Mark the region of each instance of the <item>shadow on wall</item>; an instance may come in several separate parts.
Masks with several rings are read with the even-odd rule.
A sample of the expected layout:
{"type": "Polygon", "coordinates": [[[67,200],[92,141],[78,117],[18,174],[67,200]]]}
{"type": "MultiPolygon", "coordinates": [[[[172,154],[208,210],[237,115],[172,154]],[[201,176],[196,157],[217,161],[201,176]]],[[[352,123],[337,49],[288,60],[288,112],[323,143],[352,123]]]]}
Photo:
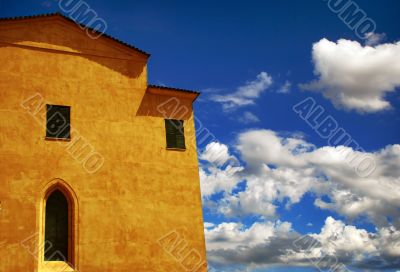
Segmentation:
{"type": "Polygon", "coordinates": [[[178,96],[168,96],[158,95],[152,92],[152,88],[148,88],[144,95],[138,110],[135,116],[146,116],[159,117],[169,119],[187,120],[191,118],[192,114],[192,100],[187,98],[183,98],[178,96]]]}
{"type": "Polygon", "coordinates": [[[0,20],[0,47],[7,47],[11,46],[46,52],[58,53],[70,55],[76,55],[97,63],[130,78],[136,78],[140,77],[146,68],[148,54],[129,46],[125,45],[106,36],[102,36],[97,39],[90,38],[86,33],[86,31],[68,19],[60,15],[54,15],[50,16],[38,17],[28,19],[16,20],[0,20]]]}

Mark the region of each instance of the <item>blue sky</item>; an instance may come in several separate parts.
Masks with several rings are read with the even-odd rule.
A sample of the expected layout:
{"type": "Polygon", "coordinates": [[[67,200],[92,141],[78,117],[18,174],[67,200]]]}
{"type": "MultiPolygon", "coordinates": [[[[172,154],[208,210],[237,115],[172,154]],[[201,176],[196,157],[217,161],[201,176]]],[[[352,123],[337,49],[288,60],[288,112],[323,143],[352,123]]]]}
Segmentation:
{"type": "MultiPolygon", "coordinates": [[[[299,1],[92,1],[86,1],[107,24],[107,33],[151,53],[148,69],[150,83],[202,91],[202,95],[195,104],[195,111],[201,125],[209,130],[214,137],[198,143],[202,181],[204,220],[207,224],[206,236],[209,262],[217,271],[316,271],[315,258],[325,255],[334,256],[350,270],[355,271],[395,271],[400,269],[400,201],[395,192],[400,190],[398,163],[400,162],[400,107],[399,28],[400,2],[395,0],[367,1],[345,1],[357,4],[376,25],[373,35],[368,39],[360,38],[329,6],[329,1],[319,0],[299,1]],[[331,116],[361,147],[358,154],[350,146],[349,153],[373,157],[377,169],[365,178],[354,174],[343,158],[335,159],[338,151],[293,110],[293,106],[308,98],[325,110],[323,118],[331,116]],[[303,248],[294,248],[294,241],[308,232],[320,243],[313,259],[307,259],[312,254],[303,248]],[[271,253],[271,246],[279,253],[271,253]],[[384,261],[372,262],[377,257],[384,261]]],[[[55,1],[22,1],[0,0],[0,17],[47,13],[59,10],[55,1]]]]}

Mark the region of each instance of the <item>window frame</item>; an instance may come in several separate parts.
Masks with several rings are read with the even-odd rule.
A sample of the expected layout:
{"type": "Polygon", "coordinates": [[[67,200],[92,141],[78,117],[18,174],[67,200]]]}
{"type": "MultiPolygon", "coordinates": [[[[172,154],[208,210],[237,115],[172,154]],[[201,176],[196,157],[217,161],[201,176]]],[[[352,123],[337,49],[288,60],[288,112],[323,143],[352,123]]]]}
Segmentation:
{"type": "MultiPolygon", "coordinates": [[[[70,141],[71,139],[71,108],[70,106],[62,105],[50,104],[46,104],[46,113],[45,134],[45,139],[47,140],[66,141],[70,141]],[[52,107],[57,107],[65,109],[68,109],[68,117],[67,119],[68,123],[61,129],[59,133],[55,135],[50,133],[48,128],[48,124],[49,120],[54,117],[56,113],[55,113],[50,116],[49,117],[49,112],[52,107]],[[61,131],[62,133],[65,129],[69,129],[68,130],[66,137],[60,137],[61,131]]],[[[62,117],[65,118],[64,115],[61,114],[62,117]]]]}
{"type": "Polygon", "coordinates": [[[78,200],[76,195],[72,188],[63,179],[56,178],[49,182],[42,191],[39,203],[40,205],[39,212],[40,210],[39,234],[37,248],[32,253],[37,252],[38,262],[38,272],[59,271],[68,271],[75,272],[79,271],[79,265],[78,260],[79,251],[78,224],[77,226],[79,212],[78,211],[78,200]],[[61,191],[67,200],[68,204],[68,212],[69,224],[68,229],[69,233],[68,242],[68,259],[66,262],[62,261],[46,261],[44,252],[45,250],[45,236],[46,214],[46,206],[48,197],[56,190],[61,191]]]}
{"type": "Polygon", "coordinates": [[[185,125],[184,120],[172,119],[165,119],[164,118],[165,128],[166,149],[169,150],[185,151],[186,149],[186,143],[184,127],[185,125]],[[181,142],[184,144],[180,145],[179,146],[179,141],[176,137],[182,137],[181,142]],[[171,145],[171,139],[170,137],[175,136],[175,139],[172,140],[176,141],[171,145]],[[180,122],[180,126],[179,128],[173,123],[177,123],[175,122],[180,122]],[[173,133],[168,132],[172,130],[170,126],[174,127],[173,128],[173,133]],[[180,132],[179,134],[175,132],[180,132]]]}

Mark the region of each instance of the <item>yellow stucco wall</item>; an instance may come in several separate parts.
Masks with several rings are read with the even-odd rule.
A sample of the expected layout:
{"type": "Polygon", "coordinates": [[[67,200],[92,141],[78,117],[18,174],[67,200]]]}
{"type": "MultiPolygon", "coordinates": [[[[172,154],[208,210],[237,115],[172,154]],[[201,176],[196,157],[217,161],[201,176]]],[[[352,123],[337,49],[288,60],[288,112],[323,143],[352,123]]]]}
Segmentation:
{"type": "MultiPolygon", "coordinates": [[[[187,151],[176,151],[166,150],[164,121],[162,117],[138,113],[147,85],[147,59],[143,54],[105,38],[94,40],[88,38],[82,29],[58,16],[53,17],[1,22],[0,29],[0,272],[38,271],[41,260],[40,242],[43,237],[43,198],[47,188],[58,183],[69,187],[76,197],[75,236],[76,270],[83,272],[116,271],[207,271],[204,265],[197,269],[197,265],[205,261],[205,249],[197,159],[195,144],[187,143],[187,151]],[[45,139],[45,107],[34,110],[39,103],[71,106],[72,141],[53,141],[45,139]],[[103,166],[92,174],[84,168],[90,168],[73,155],[72,149],[86,142],[105,160],[103,166]],[[82,141],[71,147],[80,136],[82,141]],[[193,254],[185,259],[186,253],[193,254]]],[[[193,117],[185,121],[185,134],[187,139],[195,139],[193,117]]]]}

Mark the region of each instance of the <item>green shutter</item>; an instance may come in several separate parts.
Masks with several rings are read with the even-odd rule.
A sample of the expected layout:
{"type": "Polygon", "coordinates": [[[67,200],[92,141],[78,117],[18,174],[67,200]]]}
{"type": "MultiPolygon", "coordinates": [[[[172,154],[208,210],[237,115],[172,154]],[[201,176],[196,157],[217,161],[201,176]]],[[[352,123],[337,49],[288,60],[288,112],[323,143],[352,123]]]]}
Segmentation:
{"type": "Polygon", "coordinates": [[[70,139],[70,106],[51,105],[47,105],[46,120],[46,137],[53,138],[70,139]]]}
{"type": "Polygon", "coordinates": [[[184,130],[183,121],[181,120],[166,119],[165,122],[166,136],[167,148],[170,148],[185,149],[185,145],[184,130]]]}
{"type": "Polygon", "coordinates": [[[177,148],[184,149],[185,149],[185,145],[184,128],[183,121],[181,121],[179,120],[177,125],[176,138],[176,142],[177,148]]]}
{"type": "Polygon", "coordinates": [[[172,120],[166,119],[165,122],[166,136],[167,148],[174,148],[176,145],[175,137],[174,122],[173,124],[172,120]]]}

